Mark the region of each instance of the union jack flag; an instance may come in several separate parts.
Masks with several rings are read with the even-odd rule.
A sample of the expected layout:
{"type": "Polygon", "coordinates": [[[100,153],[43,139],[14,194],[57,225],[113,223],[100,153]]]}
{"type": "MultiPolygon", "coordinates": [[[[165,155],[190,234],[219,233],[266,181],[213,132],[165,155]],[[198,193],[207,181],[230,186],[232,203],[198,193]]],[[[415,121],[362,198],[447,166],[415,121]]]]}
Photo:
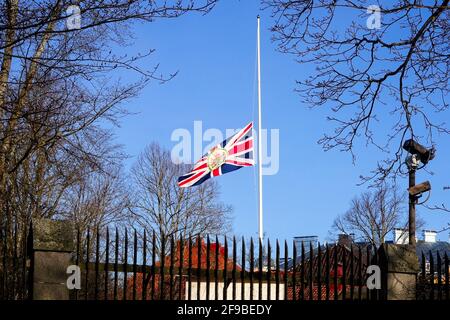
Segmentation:
{"type": "Polygon", "coordinates": [[[241,129],[238,133],[219,144],[214,147],[195,164],[192,171],[178,178],[178,187],[186,187],[199,185],[210,178],[240,169],[240,168],[254,165],[253,152],[253,136],[252,132],[253,126],[253,122],[250,122],[245,128],[241,129]]]}

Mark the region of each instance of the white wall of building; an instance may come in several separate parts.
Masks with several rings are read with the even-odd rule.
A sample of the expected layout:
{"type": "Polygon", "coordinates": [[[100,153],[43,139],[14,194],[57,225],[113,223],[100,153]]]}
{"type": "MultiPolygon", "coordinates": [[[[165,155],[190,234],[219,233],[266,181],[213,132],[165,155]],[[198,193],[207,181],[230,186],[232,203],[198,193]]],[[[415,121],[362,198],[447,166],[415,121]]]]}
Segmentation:
{"type": "MultiPolygon", "coordinates": [[[[207,282],[200,282],[200,300],[206,300],[207,282]]],[[[192,281],[191,286],[191,300],[197,300],[197,283],[192,281]]],[[[244,283],[244,287],[245,293],[244,300],[250,300],[250,283],[244,283]]],[[[253,300],[258,300],[259,290],[259,284],[254,282],[253,287],[253,300]]],[[[270,289],[270,300],[276,300],[276,284],[272,283],[270,289]]],[[[210,300],[215,300],[215,283],[213,282],[209,284],[210,294],[210,300]]],[[[218,285],[218,299],[223,301],[223,292],[224,284],[219,282],[218,285]]],[[[243,300],[241,296],[241,283],[236,283],[236,300],[243,300]]],[[[262,300],[268,300],[267,289],[267,284],[263,282],[262,287],[262,300]]],[[[227,300],[232,300],[233,286],[231,282],[227,288],[227,300]]],[[[284,284],[280,283],[279,286],[279,299],[284,301],[284,284]]],[[[188,288],[189,284],[187,284],[186,287],[185,297],[188,298],[188,288]]]]}

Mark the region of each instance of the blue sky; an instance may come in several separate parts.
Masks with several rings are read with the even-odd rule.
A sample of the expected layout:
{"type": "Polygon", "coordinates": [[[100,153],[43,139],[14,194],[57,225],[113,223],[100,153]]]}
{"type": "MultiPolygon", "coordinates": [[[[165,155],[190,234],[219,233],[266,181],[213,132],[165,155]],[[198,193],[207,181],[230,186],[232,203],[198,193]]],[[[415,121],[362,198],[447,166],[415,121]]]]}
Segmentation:
{"type": "MultiPolygon", "coordinates": [[[[296,79],[301,79],[314,72],[314,66],[295,63],[294,57],[277,52],[268,29],[272,22],[267,11],[260,12],[258,1],[245,1],[229,0],[220,2],[210,14],[203,16],[194,14],[171,20],[163,20],[135,26],[135,43],[126,51],[133,53],[156,49],[152,57],[146,60],[149,64],[160,64],[160,71],[167,74],[180,71],[172,81],[163,85],[154,83],[145,88],[137,98],[129,102],[126,107],[129,111],[138,113],[122,119],[120,128],[114,129],[117,140],[131,157],[127,161],[127,166],[131,165],[143,148],[153,140],[170,149],[176,144],[169,139],[174,129],[183,128],[193,131],[194,121],[202,120],[204,129],[215,128],[222,130],[241,127],[251,120],[256,120],[256,16],[261,13],[263,127],[280,129],[280,168],[278,174],[264,177],[264,230],[270,238],[288,239],[301,235],[318,235],[321,241],[326,240],[334,218],[348,209],[349,203],[354,196],[365,190],[367,186],[357,186],[360,174],[368,174],[382,156],[374,149],[366,148],[363,142],[356,149],[358,157],[356,164],[352,164],[351,155],[337,151],[324,152],[317,142],[324,132],[333,129],[325,119],[329,111],[325,108],[312,110],[302,103],[294,91],[296,79]]],[[[234,210],[233,228],[236,235],[257,236],[257,191],[256,168],[245,168],[218,178],[222,193],[221,200],[233,206],[234,210]]],[[[418,182],[430,179],[434,188],[432,196],[433,203],[440,204],[449,198],[450,191],[442,191],[443,186],[450,185],[449,158],[449,137],[440,137],[438,141],[438,156],[429,166],[433,176],[423,170],[418,173],[418,182]]],[[[418,208],[419,213],[426,222],[429,229],[441,230],[450,220],[450,214],[418,208]]],[[[440,239],[449,239],[447,232],[439,235],[440,239]]],[[[399,181],[406,190],[407,180],[403,179],[399,181]]],[[[379,130],[387,132],[388,127],[381,124],[379,130]]]]}

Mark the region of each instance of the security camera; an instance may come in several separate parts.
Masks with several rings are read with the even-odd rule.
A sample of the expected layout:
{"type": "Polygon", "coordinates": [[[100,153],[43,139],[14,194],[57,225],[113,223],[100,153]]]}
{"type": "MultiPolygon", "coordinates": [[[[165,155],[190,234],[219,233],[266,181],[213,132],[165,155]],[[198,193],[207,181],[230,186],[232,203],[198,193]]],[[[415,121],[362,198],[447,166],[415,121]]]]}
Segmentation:
{"type": "Polygon", "coordinates": [[[430,149],[428,149],[412,139],[409,139],[404,142],[403,148],[408,152],[413,155],[417,155],[423,164],[427,164],[430,160],[434,159],[436,150],[435,150],[434,146],[430,149]]]}
{"type": "Polygon", "coordinates": [[[419,184],[412,187],[408,189],[410,195],[415,197],[420,195],[421,194],[431,190],[431,185],[429,181],[425,181],[425,182],[419,184]]]}

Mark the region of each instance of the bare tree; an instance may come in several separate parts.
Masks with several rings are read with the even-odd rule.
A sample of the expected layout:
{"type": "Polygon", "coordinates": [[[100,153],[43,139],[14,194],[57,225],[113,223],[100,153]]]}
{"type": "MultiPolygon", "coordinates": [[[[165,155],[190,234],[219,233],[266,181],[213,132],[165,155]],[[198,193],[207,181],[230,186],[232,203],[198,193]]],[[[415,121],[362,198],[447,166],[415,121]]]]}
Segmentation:
{"type": "MultiPolygon", "coordinates": [[[[81,19],[79,28],[68,27],[67,22],[71,17],[66,10],[73,2],[62,0],[30,1],[6,0],[0,7],[0,49],[1,66],[0,73],[0,193],[3,205],[7,201],[13,173],[28,159],[47,146],[77,143],[84,139],[91,127],[101,119],[116,122],[118,117],[127,112],[119,105],[135,96],[141,88],[152,80],[167,81],[173,76],[163,77],[157,73],[157,67],[148,70],[138,67],[138,61],[150,55],[153,50],[130,57],[126,55],[120,56],[115,53],[114,47],[131,45],[126,39],[131,37],[130,26],[133,21],[152,21],[163,18],[174,18],[191,11],[207,12],[214,6],[215,0],[206,0],[199,4],[192,0],[157,1],[127,0],[91,0],[77,1],[81,19]],[[129,80],[121,79],[113,72],[121,69],[135,74],[129,80]]],[[[92,155],[93,150],[80,149],[87,156],[92,155]]]]}
{"type": "Polygon", "coordinates": [[[449,104],[448,100],[450,60],[450,13],[449,0],[430,1],[424,0],[373,1],[357,0],[263,0],[265,7],[271,10],[276,21],[272,29],[279,51],[292,54],[299,63],[312,63],[316,66],[314,74],[304,80],[299,81],[297,90],[307,104],[313,107],[328,106],[333,114],[327,118],[335,124],[334,132],[326,133],[319,143],[327,150],[335,148],[351,153],[355,161],[354,146],[358,139],[375,146],[387,154],[384,160],[378,162],[372,173],[362,179],[377,185],[382,184],[387,177],[394,177],[400,174],[404,140],[410,138],[420,138],[433,145],[436,133],[449,135],[450,131],[443,120],[448,116],[449,104]],[[380,132],[379,121],[381,116],[391,129],[387,132],[380,132]],[[368,19],[373,19],[378,12],[382,18],[379,27],[368,23],[368,19]],[[369,8],[375,2],[377,6],[369,8]]]}
{"type": "Polygon", "coordinates": [[[406,229],[407,223],[403,205],[404,199],[395,187],[390,187],[383,185],[372,191],[366,192],[355,198],[351,201],[350,209],[346,212],[336,218],[333,224],[333,230],[339,233],[350,234],[354,234],[356,239],[363,239],[376,247],[385,242],[386,236],[396,228],[406,229]]]}
{"type": "Polygon", "coordinates": [[[97,228],[102,229],[107,226],[119,226],[129,222],[129,210],[130,204],[128,192],[124,180],[123,174],[120,167],[111,167],[109,172],[98,172],[94,171],[84,175],[78,182],[71,185],[69,189],[65,192],[64,197],[61,202],[59,216],[74,222],[75,227],[83,233],[88,229],[94,230],[97,228]]]}
{"type": "Polygon", "coordinates": [[[158,245],[172,236],[177,240],[180,235],[185,239],[199,235],[213,234],[224,235],[229,231],[231,207],[219,202],[219,187],[215,181],[208,181],[198,186],[189,188],[180,188],[177,183],[179,177],[189,171],[189,167],[184,164],[174,164],[171,159],[170,152],[161,148],[158,144],[153,143],[144,150],[131,170],[134,185],[133,212],[136,217],[136,221],[139,226],[148,230],[154,230],[158,239],[158,245]]]}
{"type": "Polygon", "coordinates": [[[144,68],[143,59],[150,59],[154,49],[131,56],[121,50],[132,44],[132,27],[136,22],[151,23],[158,19],[175,18],[190,12],[206,13],[213,8],[216,0],[164,0],[160,1],[130,0],[52,0],[34,1],[5,0],[0,3],[0,250],[3,256],[11,253],[12,236],[17,228],[20,242],[24,230],[32,217],[56,218],[62,216],[75,218],[77,223],[91,223],[101,225],[112,218],[104,212],[119,212],[115,196],[121,187],[115,171],[124,154],[111,143],[111,133],[101,125],[108,121],[115,126],[121,117],[129,113],[122,105],[137,95],[142,88],[152,82],[162,83],[171,79],[175,74],[161,75],[156,62],[146,61],[144,68]],[[68,9],[72,4],[78,7],[81,19],[79,26],[69,26],[69,21],[74,18],[68,9]],[[117,54],[118,47],[123,53],[117,54]]]}
{"type": "Polygon", "coordinates": [[[174,18],[189,12],[207,13],[214,5],[214,0],[196,1],[192,0],[156,1],[128,0],[83,0],[74,2],[62,0],[28,1],[6,0],[0,6],[0,225],[4,227],[16,219],[15,215],[51,217],[58,201],[51,205],[47,203],[59,199],[69,185],[77,180],[77,171],[70,163],[89,167],[100,172],[103,166],[114,160],[98,142],[111,134],[99,126],[100,121],[110,121],[114,124],[128,111],[122,108],[121,104],[137,95],[139,91],[152,80],[164,83],[174,75],[163,76],[157,73],[157,64],[148,70],[139,67],[138,62],[152,54],[153,50],[133,56],[115,54],[115,48],[131,45],[131,24],[138,21],[149,22],[164,18],[174,18]],[[70,27],[68,22],[74,17],[66,10],[72,5],[76,5],[80,12],[80,26],[70,27]],[[116,70],[127,71],[128,79],[120,79],[116,70]],[[44,188],[42,182],[51,175],[54,180],[44,188]]]}

